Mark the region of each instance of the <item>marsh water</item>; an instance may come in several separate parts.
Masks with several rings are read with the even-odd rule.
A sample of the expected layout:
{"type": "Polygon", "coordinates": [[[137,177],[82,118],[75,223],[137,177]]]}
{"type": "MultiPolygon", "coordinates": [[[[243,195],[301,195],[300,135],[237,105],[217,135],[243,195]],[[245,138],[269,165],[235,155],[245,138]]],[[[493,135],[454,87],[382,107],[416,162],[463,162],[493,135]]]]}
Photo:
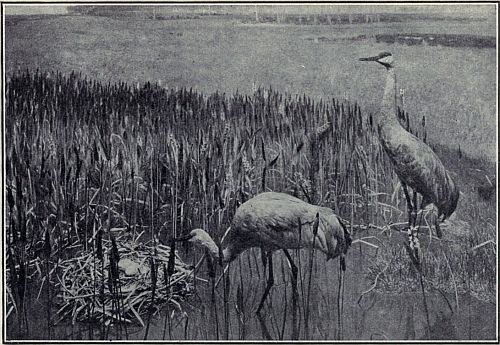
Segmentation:
{"type": "MultiPolygon", "coordinates": [[[[299,271],[299,310],[298,315],[299,339],[334,340],[354,340],[475,339],[479,340],[496,339],[496,305],[466,294],[458,294],[458,308],[456,297],[453,293],[443,293],[427,287],[426,298],[429,315],[429,328],[421,292],[417,288],[412,291],[387,291],[382,280],[377,288],[361,296],[372,284],[365,279],[370,262],[375,257],[359,244],[354,247],[347,260],[347,269],[343,277],[343,302],[338,303],[339,279],[338,260],[326,261],[322,254],[317,253],[315,257],[312,287],[309,296],[310,314],[308,332],[306,336],[304,314],[307,297],[307,270],[308,251],[302,251],[300,257],[301,263],[299,271]]],[[[176,339],[244,339],[249,340],[268,339],[292,339],[292,319],[290,271],[282,253],[274,253],[275,284],[259,318],[255,312],[266,283],[259,260],[257,248],[243,254],[229,270],[231,285],[228,297],[228,324],[225,330],[222,284],[217,289],[215,298],[217,311],[216,315],[211,304],[209,284],[198,279],[196,283],[196,292],[183,303],[184,315],[176,313],[169,323],[165,321],[166,307],[152,317],[147,340],[176,339]],[[242,299],[238,302],[238,296],[241,291],[242,299]]],[[[48,339],[46,304],[43,295],[36,301],[36,291],[32,291],[32,296],[28,312],[29,333],[20,333],[15,315],[11,315],[8,339],[48,339]]],[[[100,325],[65,320],[52,328],[52,339],[100,339],[100,325]]],[[[143,340],[146,329],[137,322],[128,325],[126,333],[115,326],[107,329],[106,339],[127,339],[143,340]]],[[[206,273],[201,270],[197,273],[201,279],[207,278],[206,273]]],[[[142,316],[145,322],[148,316],[142,316]]]]}

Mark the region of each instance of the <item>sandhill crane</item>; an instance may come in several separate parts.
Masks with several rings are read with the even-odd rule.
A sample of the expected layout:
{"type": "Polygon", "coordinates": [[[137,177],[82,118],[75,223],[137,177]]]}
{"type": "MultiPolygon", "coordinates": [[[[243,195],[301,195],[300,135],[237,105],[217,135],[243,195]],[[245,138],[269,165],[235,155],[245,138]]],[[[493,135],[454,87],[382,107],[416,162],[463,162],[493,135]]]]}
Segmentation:
{"type": "Polygon", "coordinates": [[[272,253],[277,250],[283,250],[290,264],[292,272],[292,280],[294,292],[297,292],[297,269],[287,249],[314,248],[319,250],[327,255],[327,260],[340,256],[341,266],[345,271],[345,260],[344,256],[352,242],[351,236],[348,230],[330,208],[322,207],[309,204],[299,199],[284,193],[268,192],[258,195],[242,204],[236,211],[231,226],[223,237],[220,249],[209,234],[202,229],[193,229],[188,235],[175,239],[179,241],[188,241],[207,249],[210,255],[220,263],[230,263],[242,252],[253,247],[260,247],[268,261],[269,276],[265,290],[257,310],[259,312],[274,282],[272,258],[272,253]]]}
{"type": "Polygon", "coordinates": [[[360,61],[374,61],[386,67],[386,82],[381,107],[378,114],[379,132],[379,138],[384,149],[394,166],[395,172],[401,181],[407,202],[409,212],[410,234],[416,222],[417,206],[417,193],[422,195],[421,209],[432,203],[438,208],[438,216],[435,223],[437,236],[442,237],[438,222],[445,220],[455,211],[459,197],[459,190],[455,182],[438,157],[431,148],[415,136],[404,129],[397,120],[397,110],[396,99],[397,89],[394,59],[391,53],[383,52],[376,56],[365,58],[360,58],[360,61]],[[413,189],[413,205],[408,191],[407,185],[413,189]]]}

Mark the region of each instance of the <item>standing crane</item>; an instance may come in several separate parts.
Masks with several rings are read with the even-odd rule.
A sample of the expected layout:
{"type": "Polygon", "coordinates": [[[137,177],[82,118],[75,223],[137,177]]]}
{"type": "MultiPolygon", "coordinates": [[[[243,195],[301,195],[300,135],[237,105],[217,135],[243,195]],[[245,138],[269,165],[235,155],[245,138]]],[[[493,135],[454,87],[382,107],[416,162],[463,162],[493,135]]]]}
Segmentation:
{"type": "Polygon", "coordinates": [[[455,182],[438,157],[431,148],[415,136],[404,129],[397,120],[397,109],[396,100],[397,91],[395,65],[392,53],[384,52],[376,56],[365,58],[360,58],[360,61],[373,61],[377,62],[386,68],[386,82],[381,106],[378,113],[379,133],[379,138],[383,148],[392,162],[396,173],[400,180],[404,191],[408,207],[410,246],[418,248],[418,241],[413,242],[413,232],[417,236],[416,227],[417,209],[417,193],[422,195],[420,210],[433,203],[439,212],[435,222],[437,236],[441,239],[442,235],[439,224],[451,215],[456,209],[459,197],[459,190],[455,182]],[[407,186],[411,187],[413,191],[413,204],[410,197],[407,186]]]}
{"type": "Polygon", "coordinates": [[[340,256],[341,268],[345,271],[345,255],[352,242],[351,235],[346,227],[330,208],[322,207],[309,204],[288,194],[272,192],[266,192],[256,196],[242,204],[236,211],[231,226],[225,234],[222,239],[220,248],[206,231],[202,229],[194,229],[185,236],[175,239],[179,241],[188,241],[196,245],[206,248],[211,256],[220,263],[230,263],[241,253],[250,248],[259,247],[263,252],[267,262],[269,273],[267,284],[257,311],[259,313],[270,290],[274,283],[272,253],[277,250],[282,250],[289,261],[292,272],[293,292],[297,293],[297,276],[298,270],[287,249],[314,248],[326,254],[328,260],[340,256]]]}

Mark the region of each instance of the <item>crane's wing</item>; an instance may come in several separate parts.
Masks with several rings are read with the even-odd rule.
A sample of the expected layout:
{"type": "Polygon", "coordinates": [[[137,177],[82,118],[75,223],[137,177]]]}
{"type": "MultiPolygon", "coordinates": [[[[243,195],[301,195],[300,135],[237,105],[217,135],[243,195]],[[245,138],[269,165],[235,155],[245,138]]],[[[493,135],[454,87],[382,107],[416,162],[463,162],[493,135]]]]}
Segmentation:
{"type": "Polygon", "coordinates": [[[401,128],[398,130],[392,130],[389,134],[384,136],[381,140],[382,145],[394,165],[395,171],[399,178],[405,183],[421,194],[426,201],[430,203],[435,203],[439,210],[450,203],[454,197],[456,186],[454,182],[439,158],[431,148],[415,136],[401,128]]]}
{"type": "Polygon", "coordinates": [[[307,247],[314,243],[315,247],[328,254],[333,254],[337,249],[338,237],[343,238],[343,230],[335,215],[331,209],[315,206],[287,194],[279,193],[263,193],[248,201],[238,209],[233,220],[233,237],[244,238],[248,245],[272,249],[285,248],[289,249],[307,247]],[[319,212],[320,218],[317,235],[313,235],[313,224],[319,212]]]}

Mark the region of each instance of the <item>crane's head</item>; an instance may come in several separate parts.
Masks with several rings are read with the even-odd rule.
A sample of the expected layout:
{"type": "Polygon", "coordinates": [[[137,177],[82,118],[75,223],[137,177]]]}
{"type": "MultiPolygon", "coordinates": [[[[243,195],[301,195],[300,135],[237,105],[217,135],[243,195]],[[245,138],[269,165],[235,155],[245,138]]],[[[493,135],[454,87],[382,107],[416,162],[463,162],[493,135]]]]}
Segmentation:
{"type": "Polygon", "coordinates": [[[197,228],[190,231],[187,235],[175,238],[174,241],[186,241],[198,246],[208,249],[212,256],[217,257],[219,256],[219,248],[212,238],[204,229],[197,228]]]}
{"type": "Polygon", "coordinates": [[[191,230],[188,234],[180,237],[175,238],[175,241],[187,241],[196,244],[200,244],[208,242],[213,241],[211,237],[205,230],[198,228],[191,230]]]}
{"type": "Polygon", "coordinates": [[[364,58],[360,58],[359,61],[373,61],[377,62],[381,64],[387,68],[392,68],[394,64],[394,62],[393,55],[389,52],[381,52],[381,53],[375,56],[364,58]]]}

